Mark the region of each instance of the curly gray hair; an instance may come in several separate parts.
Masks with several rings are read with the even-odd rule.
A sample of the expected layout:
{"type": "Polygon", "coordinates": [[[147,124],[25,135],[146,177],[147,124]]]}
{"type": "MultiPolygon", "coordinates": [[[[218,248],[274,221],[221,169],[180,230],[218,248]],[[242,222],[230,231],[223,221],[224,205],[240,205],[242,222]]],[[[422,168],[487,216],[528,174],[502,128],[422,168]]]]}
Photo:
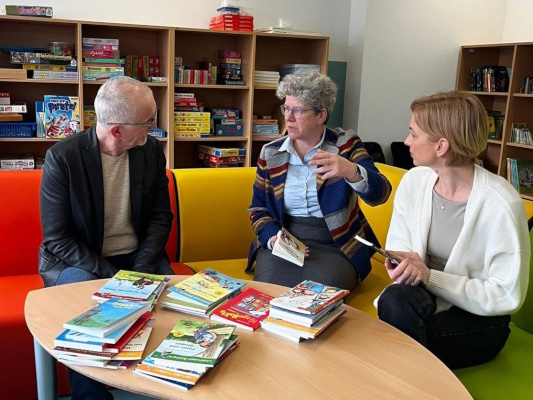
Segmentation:
{"type": "Polygon", "coordinates": [[[298,101],[308,105],[317,113],[324,109],[327,111],[327,117],[325,123],[329,119],[335,103],[338,89],[335,83],[327,76],[315,70],[310,72],[303,70],[297,70],[295,73],[286,75],[279,84],[275,95],[282,100],[287,96],[291,96],[297,99],[298,101]]]}

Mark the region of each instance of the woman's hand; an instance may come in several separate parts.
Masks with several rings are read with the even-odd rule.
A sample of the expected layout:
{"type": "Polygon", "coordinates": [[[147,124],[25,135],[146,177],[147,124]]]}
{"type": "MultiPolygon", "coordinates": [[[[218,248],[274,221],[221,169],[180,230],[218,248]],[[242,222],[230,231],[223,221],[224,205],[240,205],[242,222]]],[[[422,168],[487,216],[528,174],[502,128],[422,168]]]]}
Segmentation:
{"type": "Polygon", "coordinates": [[[397,266],[393,264],[387,258],[385,261],[385,266],[390,277],[393,280],[397,283],[415,286],[419,285],[421,281],[424,285],[428,282],[430,274],[430,270],[421,259],[417,252],[392,251],[386,250],[392,257],[400,262],[397,266]]]}
{"type": "Polygon", "coordinates": [[[357,182],[363,179],[357,172],[356,165],[350,161],[336,154],[331,153],[318,149],[309,162],[309,165],[316,165],[321,167],[316,169],[316,174],[324,181],[333,177],[345,178],[351,182],[357,182]]]}

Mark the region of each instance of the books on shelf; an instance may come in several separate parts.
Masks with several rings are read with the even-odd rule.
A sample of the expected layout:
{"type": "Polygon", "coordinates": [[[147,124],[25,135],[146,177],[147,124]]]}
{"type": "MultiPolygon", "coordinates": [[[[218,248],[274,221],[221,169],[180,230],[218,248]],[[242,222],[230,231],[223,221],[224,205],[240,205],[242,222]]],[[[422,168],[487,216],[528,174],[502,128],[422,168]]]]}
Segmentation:
{"type": "Polygon", "coordinates": [[[302,242],[292,235],[289,231],[284,228],[277,232],[277,239],[274,243],[272,250],[272,254],[295,264],[299,266],[303,266],[304,262],[305,254],[307,247],[302,242]]]}
{"type": "Polygon", "coordinates": [[[105,302],[99,304],[79,315],[69,320],[63,324],[64,328],[88,334],[89,335],[99,337],[104,337],[115,331],[126,324],[139,318],[139,316],[150,310],[150,303],[144,302],[132,301],[113,298],[105,302]]]}
{"type": "Polygon", "coordinates": [[[92,296],[93,300],[101,301],[105,301],[110,298],[120,298],[135,301],[149,301],[154,302],[158,291],[161,293],[169,279],[162,275],[151,274],[133,271],[124,270],[120,270],[111,278],[97,291],[92,296]]]}
{"type": "Polygon", "coordinates": [[[243,329],[251,331],[255,330],[261,325],[261,321],[267,318],[270,306],[270,301],[273,297],[269,295],[252,288],[248,289],[232,299],[213,310],[210,318],[216,321],[235,325],[243,329]]]}
{"type": "Polygon", "coordinates": [[[162,306],[168,308],[183,312],[201,316],[205,316],[221,303],[230,297],[236,295],[240,292],[241,287],[245,285],[245,282],[237,280],[208,268],[187,278],[168,289],[169,293],[161,302],[162,306]]]}
{"type": "Polygon", "coordinates": [[[529,194],[533,193],[533,160],[527,159],[517,159],[507,158],[507,179],[515,188],[520,194],[529,194]]]}

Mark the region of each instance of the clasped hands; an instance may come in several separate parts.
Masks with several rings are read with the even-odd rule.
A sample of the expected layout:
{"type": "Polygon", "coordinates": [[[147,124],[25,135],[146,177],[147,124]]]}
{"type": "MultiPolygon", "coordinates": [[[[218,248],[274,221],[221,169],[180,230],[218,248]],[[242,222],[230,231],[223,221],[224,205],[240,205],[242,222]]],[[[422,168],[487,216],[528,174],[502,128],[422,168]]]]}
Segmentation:
{"type": "Polygon", "coordinates": [[[362,180],[361,176],[357,174],[356,167],[354,163],[342,157],[337,154],[331,153],[318,149],[309,162],[309,165],[314,165],[321,166],[316,169],[316,175],[320,177],[323,181],[335,177],[344,178],[353,183],[362,180]]]}
{"type": "Polygon", "coordinates": [[[430,276],[430,269],[425,264],[416,252],[392,251],[387,250],[387,253],[391,255],[394,259],[398,261],[400,265],[394,265],[387,259],[385,259],[385,266],[391,279],[397,283],[415,286],[421,284],[426,285],[430,276]]]}

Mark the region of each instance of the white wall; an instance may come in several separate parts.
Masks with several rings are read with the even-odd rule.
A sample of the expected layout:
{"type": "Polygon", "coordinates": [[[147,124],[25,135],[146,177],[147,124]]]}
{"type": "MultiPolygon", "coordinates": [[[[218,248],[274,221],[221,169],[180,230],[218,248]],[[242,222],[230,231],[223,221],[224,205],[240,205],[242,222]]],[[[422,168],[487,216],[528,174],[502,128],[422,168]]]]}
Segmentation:
{"type": "Polygon", "coordinates": [[[529,0],[507,0],[507,7],[506,11],[504,29],[503,28],[502,42],[533,42],[533,25],[532,21],[533,11],[533,1],[529,0]]]}
{"type": "Polygon", "coordinates": [[[367,0],[351,0],[350,24],[348,44],[346,88],[345,94],[344,113],[344,127],[349,128],[356,129],[358,125],[359,121],[360,95],[363,60],[364,42],[366,26],[367,0]]]}
{"type": "MultiPolygon", "coordinates": [[[[88,1],[40,0],[35,1],[29,0],[20,1],[6,0],[0,0],[0,9],[3,13],[5,4],[44,5],[53,7],[54,18],[123,23],[182,27],[191,28],[208,28],[210,18],[217,15],[216,9],[220,7],[221,0],[157,0],[149,2],[145,0],[92,0],[88,1]]],[[[327,3],[322,0],[242,0],[238,3],[244,7],[249,7],[254,19],[255,28],[277,26],[278,18],[283,17],[292,19],[294,28],[302,28],[315,29],[323,35],[330,37],[330,60],[341,61],[346,61],[348,34],[350,23],[350,0],[333,0],[335,6],[331,7],[332,1],[327,3]]]]}
{"type": "MultiPolygon", "coordinates": [[[[390,162],[390,141],[403,141],[407,135],[410,116],[409,105],[415,98],[444,90],[454,90],[459,50],[461,45],[470,44],[493,43],[501,41],[507,2],[502,0],[369,0],[367,6],[367,13],[359,111],[358,132],[364,141],[374,141],[381,144],[390,162]]],[[[355,126],[347,113],[344,120],[346,126],[355,126]]]]}

